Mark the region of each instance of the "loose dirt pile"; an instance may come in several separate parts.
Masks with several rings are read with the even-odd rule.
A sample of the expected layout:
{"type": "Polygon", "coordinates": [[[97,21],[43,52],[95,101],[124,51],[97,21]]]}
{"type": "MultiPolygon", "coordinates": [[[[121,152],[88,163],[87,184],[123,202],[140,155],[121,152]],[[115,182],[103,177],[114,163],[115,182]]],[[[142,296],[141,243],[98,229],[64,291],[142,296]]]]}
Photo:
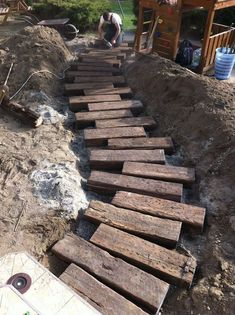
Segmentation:
{"type": "Polygon", "coordinates": [[[198,269],[194,285],[189,292],[182,291],[180,297],[178,289],[170,295],[163,308],[163,314],[235,314],[235,266],[234,262],[235,256],[234,244],[235,226],[235,196],[234,192],[235,180],[235,102],[234,86],[228,83],[221,82],[195,74],[173,63],[158,56],[146,57],[142,56],[126,65],[126,72],[128,83],[135,93],[137,99],[141,99],[147,107],[147,112],[155,117],[158,122],[158,127],[154,135],[170,136],[175,140],[177,148],[177,154],[174,162],[196,167],[197,182],[188,195],[188,202],[202,205],[207,208],[207,220],[204,232],[201,236],[185,233],[182,242],[198,260],[198,269]]]}
{"type": "MultiPolygon", "coordinates": [[[[80,182],[82,178],[77,169],[81,163],[85,163],[83,142],[71,130],[71,124],[74,118],[68,112],[67,99],[62,96],[63,88],[63,81],[59,80],[50,73],[41,73],[32,77],[23,89],[14,100],[41,113],[44,119],[44,124],[37,129],[32,129],[23,122],[0,109],[0,201],[1,205],[0,222],[0,256],[13,251],[25,250],[39,259],[43,259],[46,266],[51,265],[55,271],[53,262],[44,259],[46,252],[53,243],[62,237],[66,231],[71,230],[72,221],[67,220],[76,217],[80,209],[87,207],[90,197],[83,190],[80,182]]],[[[58,32],[49,28],[37,26],[26,28],[18,34],[5,41],[0,48],[1,61],[0,66],[0,83],[4,82],[11,63],[14,62],[14,66],[8,82],[11,96],[34,71],[47,70],[59,75],[67,66],[73,57],[58,32]]]]}

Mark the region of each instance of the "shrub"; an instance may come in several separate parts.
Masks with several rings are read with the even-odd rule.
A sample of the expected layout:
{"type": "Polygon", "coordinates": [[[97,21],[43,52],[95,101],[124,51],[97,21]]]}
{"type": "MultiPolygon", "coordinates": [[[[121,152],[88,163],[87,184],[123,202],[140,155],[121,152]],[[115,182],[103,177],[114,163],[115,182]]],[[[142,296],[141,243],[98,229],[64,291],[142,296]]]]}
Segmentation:
{"type": "Polygon", "coordinates": [[[68,0],[70,1],[62,0],[43,0],[43,1],[34,5],[34,9],[36,14],[42,19],[63,18],[67,17],[70,18],[70,22],[76,26],[80,31],[83,31],[94,28],[94,26],[98,23],[100,15],[105,11],[109,9],[111,3],[107,0],[68,0]]]}

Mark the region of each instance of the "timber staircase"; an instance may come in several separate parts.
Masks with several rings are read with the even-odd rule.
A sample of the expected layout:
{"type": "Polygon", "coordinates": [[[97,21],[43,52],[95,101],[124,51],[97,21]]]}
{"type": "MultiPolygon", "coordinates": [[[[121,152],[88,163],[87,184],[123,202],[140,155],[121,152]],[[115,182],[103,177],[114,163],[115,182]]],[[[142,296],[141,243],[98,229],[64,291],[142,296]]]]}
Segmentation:
{"type": "Polygon", "coordinates": [[[85,143],[90,150],[90,160],[91,174],[87,182],[88,190],[112,196],[111,204],[92,200],[85,214],[86,218],[99,225],[89,242],[73,234],[68,234],[54,245],[52,252],[71,264],[59,278],[76,291],[103,314],[125,315],[138,314],[158,314],[170,285],[187,288],[191,287],[196,267],[196,259],[188,253],[182,253],[175,249],[180,237],[182,225],[187,225],[202,232],[206,209],[182,203],[182,198],[184,185],[191,185],[195,180],[195,171],[191,168],[166,165],[165,152],[169,154],[174,150],[172,139],[168,137],[148,137],[147,131],[156,127],[156,121],[150,116],[137,116],[145,109],[141,101],[134,99],[132,91],[128,86],[122,72],[121,63],[131,51],[131,47],[124,46],[109,51],[105,50],[87,49],[86,53],[80,55],[78,60],[67,73],[67,81],[64,92],[69,96],[69,109],[75,113],[77,128],[89,127],[84,130],[85,143]]]}

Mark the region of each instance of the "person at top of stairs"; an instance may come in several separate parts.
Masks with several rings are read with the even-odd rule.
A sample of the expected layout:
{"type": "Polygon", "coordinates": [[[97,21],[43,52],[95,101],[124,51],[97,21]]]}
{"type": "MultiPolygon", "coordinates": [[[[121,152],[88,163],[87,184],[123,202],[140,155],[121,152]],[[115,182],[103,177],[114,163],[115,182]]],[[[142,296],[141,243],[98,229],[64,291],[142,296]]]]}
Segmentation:
{"type": "Polygon", "coordinates": [[[121,45],[123,38],[122,24],[122,20],[120,16],[116,13],[106,12],[104,12],[100,19],[98,30],[100,38],[100,39],[104,39],[111,44],[110,49],[112,46],[117,47],[121,45]],[[103,31],[105,25],[105,35],[103,31]]]}

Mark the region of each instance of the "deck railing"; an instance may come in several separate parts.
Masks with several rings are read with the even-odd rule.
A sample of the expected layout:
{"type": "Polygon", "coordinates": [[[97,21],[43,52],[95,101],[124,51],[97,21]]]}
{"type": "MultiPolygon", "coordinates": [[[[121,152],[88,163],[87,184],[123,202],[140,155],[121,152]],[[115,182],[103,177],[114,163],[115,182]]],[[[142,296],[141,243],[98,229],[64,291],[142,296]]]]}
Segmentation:
{"type": "Polygon", "coordinates": [[[208,47],[206,53],[206,64],[205,62],[204,68],[208,69],[209,68],[213,65],[215,61],[216,49],[219,47],[229,47],[233,42],[235,38],[235,28],[231,28],[223,25],[217,24],[213,24],[213,31],[214,35],[210,36],[209,41],[208,47]]]}

